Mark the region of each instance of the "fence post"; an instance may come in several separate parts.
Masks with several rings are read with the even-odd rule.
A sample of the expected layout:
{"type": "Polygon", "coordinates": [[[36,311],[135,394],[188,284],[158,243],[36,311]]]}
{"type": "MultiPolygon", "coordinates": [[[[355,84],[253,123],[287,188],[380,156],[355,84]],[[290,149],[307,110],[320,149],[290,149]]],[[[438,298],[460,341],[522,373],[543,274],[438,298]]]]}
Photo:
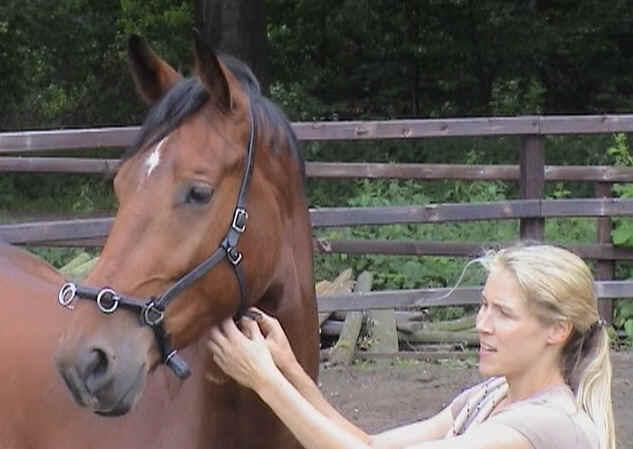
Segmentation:
{"type": "MultiPolygon", "coordinates": [[[[544,142],[544,137],[539,135],[526,135],[521,138],[520,161],[520,199],[542,199],[544,195],[545,169],[544,142]]],[[[526,239],[544,241],[544,218],[522,218],[520,221],[520,235],[521,241],[526,239]]]]}
{"type": "MultiPolygon", "coordinates": [[[[610,217],[599,217],[597,220],[597,242],[600,244],[607,244],[611,242],[612,221],[610,217]]],[[[596,280],[613,280],[615,275],[615,262],[610,260],[604,260],[598,259],[596,263],[596,280]]],[[[613,319],[613,300],[609,299],[602,300],[598,303],[600,316],[610,324],[613,319]]],[[[595,198],[607,198],[611,196],[611,192],[612,184],[607,182],[595,182],[595,198]]]]}

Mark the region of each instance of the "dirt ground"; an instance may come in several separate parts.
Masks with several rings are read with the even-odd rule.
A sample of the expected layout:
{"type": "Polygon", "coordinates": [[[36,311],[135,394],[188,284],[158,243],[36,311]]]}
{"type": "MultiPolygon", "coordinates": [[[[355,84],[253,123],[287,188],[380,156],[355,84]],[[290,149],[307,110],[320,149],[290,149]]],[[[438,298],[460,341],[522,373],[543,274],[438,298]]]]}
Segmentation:
{"type": "MultiPolygon", "coordinates": [[[[327,398],[348,418],[369,432],[376,432],[425,418],[439,411],[451,401],[453,397],[465,387],[474,384],[481,379],[474,363],[453,360],[436,363],[402,360],[377,363],[362,362],[349,367],[327,367],[322,365],[320,377],[320,385],[327,398]]],[[[614,368],[613,395],[618,449],[633,449],[633,352],[613,352],[612,357],[614,368]]]]}

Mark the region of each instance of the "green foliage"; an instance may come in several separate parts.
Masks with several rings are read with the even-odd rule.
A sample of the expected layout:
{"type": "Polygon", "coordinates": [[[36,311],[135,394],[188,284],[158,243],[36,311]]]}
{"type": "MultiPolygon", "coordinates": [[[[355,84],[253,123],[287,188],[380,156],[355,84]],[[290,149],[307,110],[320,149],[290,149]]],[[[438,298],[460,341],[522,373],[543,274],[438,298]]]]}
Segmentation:
{"type": "MultiPolygon", "coordinates": [[[[633,167],[633,156],[627,142],[625,134],[615,134],[613,145],[608,149],[608,153],[612,158],[615,165],[627,167],[633,167]]],[[[621,246],[633,246],[633,224],[629,218],[618,218],[614,220],[614,227],[612,233],[613,244],[621,246]]],[[[633,198],[633,184],[625,184],[615,185],[613,188],[614,193],[619,197],[624,198],[633,198]]]]}
{"type": "MultiPolygon", "coordinates": [[[[430,256],[390,256],[380,255],[352,256],[337,253],[337,255],[316,255],[316,278],[330,278],[348,266],[358,273],[366,269],[374,274],[374,289],[444,287],[454,285],[467,259],[430,256]]],[[[412,181],[378,180],[356,180],[355,195],[346,202],[349,207],[370,207],[404,205],[423,205],[439,202],[452,201],[456,198],[469,198],[473,201],[491,201],[504,199],[504,187],[502,183],[476,182],[472,183],[454,182],[423,183],[412,181]]],[[[493,235],[495,240],[510,240],[517,234],[516,223],[507,221],[499,222],[485,222],[446,224],[440,226],[433,224],[411,225],[405,224],[382,226],[363,226],[317,231],[317,236],[330,239],[413,240],[433,240],[488,241],[493,235]]],[[[466,275],[463,283],[479,285],[483,280],[483,273],[473,267],[466,275]]]]}
{"type": "MultiPolygon", "coordinates": [[[[607,150],[608,154],[612,159],[613,163],[618,166],[633,167],[633,156],[625,134],[615,134],[613,137],[613,143],[607,150]]],[[[623,330],[629,342],[633,345],[633,300],[620,300],[617,304],[614,314],[614,322],[615,326],[623,330]]],[[[612,233],[612,240],[614,245],[621,246],[633,247],[633,224],[630,218],[615,218],[612,233]]],[[[633,198],[633,184],[617,184],[613,188],[614,193],[619,197],[624,198],[633,198]]],[[[633,275],[633,270],[629,269],[626,273],[620,273],[630,279],[633,275]]]]}
{"type": "Polygon", "coordinates": [[[629,343],[633,345],[633,300],[629,299],[627,300],[620,300],[617,307],[614,312],[614,324],[615,326],[624,330],[627,339],[629,343]]]}

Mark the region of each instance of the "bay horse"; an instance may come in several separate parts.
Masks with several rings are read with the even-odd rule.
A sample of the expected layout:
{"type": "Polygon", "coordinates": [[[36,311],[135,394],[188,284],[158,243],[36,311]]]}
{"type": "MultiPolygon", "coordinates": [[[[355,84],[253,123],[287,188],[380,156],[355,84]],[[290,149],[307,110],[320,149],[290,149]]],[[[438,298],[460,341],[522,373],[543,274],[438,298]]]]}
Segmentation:
{"type": "MultiPolygon", "coordinates": [[[[252,304],[279,318],[302,366],[315,379],[318,371],[318,326],[312,268],[311,231],[304,190],[304,164],[295,137],[287,120],[275,105],[261,95],[257,81],[246,66],[230,57],[218,57],[197,37],[195,48],[196,76],[184,79],[139,38],[132,36],[129,47],[129,63],[138,92],[152,106],[134,146],[128,151],[115,177],[114,186],[119,208],[99,260],[82,285],[71,284],[73,291],[61,289],[62,281],[45,281],[40,292],[14,290],[10,295],[26,298],[59,293],[59,304],[49,317],[30,318],[35,328],[44,320],[53,328],[41,342],[43,349],[28,355],[46,359],[55,350],[56,367],[68,390],[60,399],[58,384],[44,392],[32,381],[35,396],[46,396],[47,414],[54,414],[60,442],[14,446],[46,448],[174,447],[185,448],[295,448],[299,444],[252,392],[227,379],[222,383],[208,381],[205,375],[216,370],[204,344],[209,327],[231,316],[239,316],[252,304]],[[167,374],[163,362],[184,378],[189,373],[188,362],[192,376],[183,382],[167,374]],[[183,350],[183,360],[173,356],[176,350],[183,350]],[[68,405],[71,397],[83,408],[68,405]]],[[[48,358],[39,368],[52,371],[48,358]]],[[[9,342],[12,333],[1,338],[9,342]]]]}
{"type": "Polygon", "coordinates": [[[191,448],[214,447],[212,442],[204,442],[196,438],[203,432],[198,412],[202,405],[207,382],[204,378],[202,357],[193,347],[187,355],[192,361],[193,376],[183,385],[172,376],[157,372],[150,378],[143,397],[131,413],[122,418],[105,418],[79,407],[73,402],[55,368],[53,357],[65,330],[73,317],[61,308],[55,299],[63,277],[53,267],[22,249],[0,242],[0,303],[2,307],[2,324],[0,328],[0,353],[3,357],[0,372],[0,449],[81,449],[142,448],[147,447],[167,449],[176,447],[191,448]]]}

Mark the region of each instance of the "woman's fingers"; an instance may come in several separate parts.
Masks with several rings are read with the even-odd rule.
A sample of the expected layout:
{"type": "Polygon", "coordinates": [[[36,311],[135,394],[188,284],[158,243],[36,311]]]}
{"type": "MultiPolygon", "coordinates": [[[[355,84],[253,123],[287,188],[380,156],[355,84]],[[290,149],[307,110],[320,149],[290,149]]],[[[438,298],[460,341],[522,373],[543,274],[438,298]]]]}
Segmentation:
{"type": "Polygon", "coordinates": [[[222,352],[222,348],[211,339],[210,338],[207,342],[207,345],[209,349],[214,355],[214,357],[217,353],[218,355],[222,352]]]}
{"type": "Polygon", "coordinates": [[[252,340],[260,340],[264,338],[261,332],[258,322],[244,316],[241,321],[241,327],[244,334],[248,336],[252,340]]]}
{"type": "Polygon", "coordinates": [[[210,340],[214,342],[217,346],[222,347],[226,346],[228,343],[228,341],[222,330],[220,326],[215,326],[211,328],[210,333],[210,340]]]}
{"type": "Polygon", "coordinates": [[[223,333],[230,342],[235,343],[243,341],[246,337],[240,330],[235,323],[232,318],[230,318],[223,321],[220,326],[223,333]]]}
{"type": "Polygon", "coordinates": [[[257,321],[262,332],[265,337],[272,333],[276,333],[282,330],[281,326],[278,320],[262,312],[258,309],[252,308],[256,311],[261,314],[261,318],[257,321]]]}

